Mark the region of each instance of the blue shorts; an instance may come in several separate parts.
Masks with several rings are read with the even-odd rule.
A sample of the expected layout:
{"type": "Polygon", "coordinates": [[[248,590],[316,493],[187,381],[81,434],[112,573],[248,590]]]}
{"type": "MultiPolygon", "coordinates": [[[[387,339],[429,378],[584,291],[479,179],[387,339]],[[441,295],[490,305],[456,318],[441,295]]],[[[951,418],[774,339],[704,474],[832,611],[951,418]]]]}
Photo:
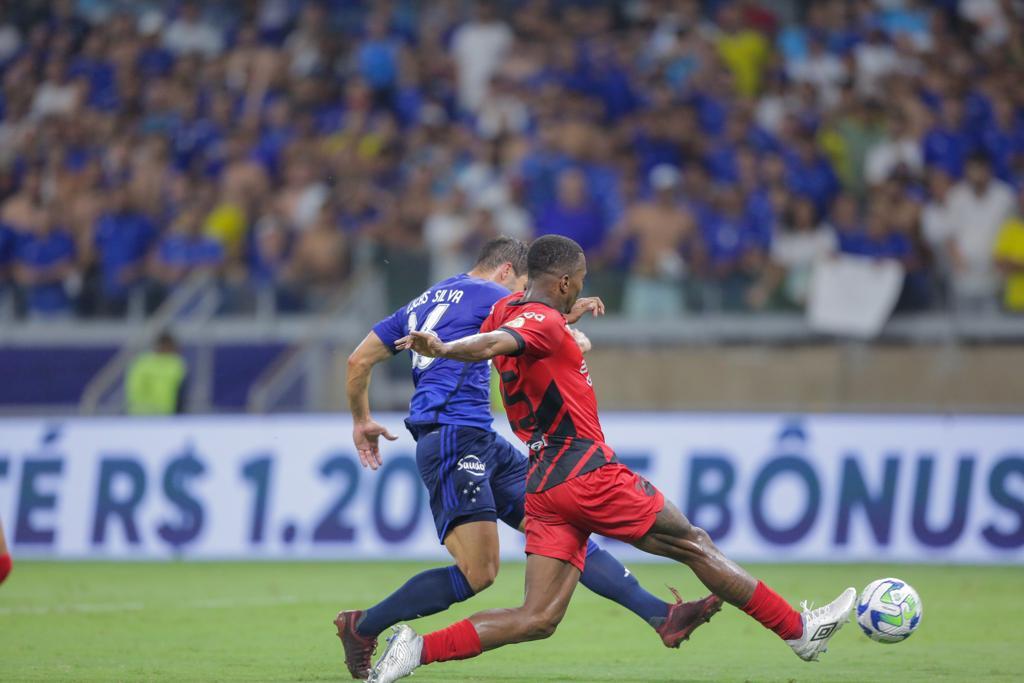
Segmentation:
{"type": "Polygon", "coordinates": [[[443,543],[448,532],[458,525],[473,521],[495,521],[499,519],[514,528],[518,528],[524,517],[525,488],[528,459],[507,441],[493,431],[472,427],[448,425],[419,425],[406,423],[417,442],[416,459],[421,478],[429,493],[431,508],[439,540],[443,543]]]}

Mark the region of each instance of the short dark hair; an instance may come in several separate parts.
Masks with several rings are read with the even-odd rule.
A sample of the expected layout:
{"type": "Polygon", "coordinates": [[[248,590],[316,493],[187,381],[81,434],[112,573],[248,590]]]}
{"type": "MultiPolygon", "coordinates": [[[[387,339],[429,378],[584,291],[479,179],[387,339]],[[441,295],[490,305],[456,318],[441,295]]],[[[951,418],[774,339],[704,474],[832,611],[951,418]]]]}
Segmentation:
{"type": "Polygon", "coordinates": [[[506,263],[510,263],[516,275],[521,275],[526,271],[528,246],[523,241],[507,236],[501,236],[488,241],[482,248],[474,267],[483,270],[493,270],[506,263]]]}
{"type": "Polygon", "coordinates": [[[968,156],[966,160],[968,164],[991,166],[991,158],[985,151],[975,151],[968,156]]]}
{"type": "Polygon", "coordinates": [[[531,280],[544,274],[550,274],[558,276],[569,273],[576,268],[579,258],[584,252],[578,243],[569,238],[558,235],[545,235],[534,241],[530,247],[527,257],[527,264],[528,275],[531,280]]]}
{"type": "Polygon", "coordinates": [[[160,332],[154,343],[154,347],[159,350],[177,350],[177,341],[170,331],[165,330],[160,332]]]}

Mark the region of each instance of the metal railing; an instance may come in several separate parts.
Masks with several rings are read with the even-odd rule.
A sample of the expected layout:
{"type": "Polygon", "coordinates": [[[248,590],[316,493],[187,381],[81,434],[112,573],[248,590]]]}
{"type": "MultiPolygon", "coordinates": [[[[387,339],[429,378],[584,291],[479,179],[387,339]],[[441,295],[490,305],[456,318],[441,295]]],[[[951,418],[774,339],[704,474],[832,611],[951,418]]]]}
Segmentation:
{"type": "MultiPolygon", "coordinates": [[[[172,292],[156,311],[142,325],[131,328],[136,333],[125,341],[114,356],[97,372],[84,389],[79,405],[79,413],[87,415],[121,413],[124,408],[123,379],[128,366],[137,354],[152,345],[160,333],[187,312],[192,320],[201,324],[209,321],[214,315],[220,302],[220,295],[210,274],[198,273],[189,278],[172,292]]],[[[206,343],[199,347],[197,368],[191,389],[190,404],[197,403],[209,402],[212,371],[212,343],[206,343]]]]}
{"type": "Polygon", "coordinates": [[[304,381],[303,401],[306,410],[323,410],[326,404],[330,366],[329,349],[336,343],[354,344],[360,333],[356,325],[347,325],[339,331],[336,324],[342,319],[361,320],[354,309],[358,308],[363,293],[375,287],[376,276],[372,271],[365,269],[356,273],[330,300],[322,313],[310,323],[305,336],[294,344],[263,372],[250,389],[247,399],[247,411],[251,413],[270,413],[300,381],[304,381]]]}

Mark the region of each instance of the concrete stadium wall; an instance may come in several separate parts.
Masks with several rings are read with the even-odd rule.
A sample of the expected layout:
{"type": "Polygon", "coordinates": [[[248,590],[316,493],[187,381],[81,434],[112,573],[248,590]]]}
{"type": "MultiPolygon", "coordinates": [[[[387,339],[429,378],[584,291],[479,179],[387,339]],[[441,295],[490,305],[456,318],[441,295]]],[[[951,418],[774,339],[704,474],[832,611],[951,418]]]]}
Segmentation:
{"type": "Polygon", "coordinates": [[[602,408],[621,410],[685,409],[690,410],[799,410],[803,411],[894,410],[953,412],[1024,412],[1024,346],[898,346],[822,345],[787,347],[691,347],[671,349],[594,349],[587,357],[602,408]]]}
{"type": "MultiPolygon", "coordinates": [[[[602,410],[666,410],[843,412],[848,411],[970,412],[1024,413],[1024,345],[896,345],[824,344],[787,346],[686,346],[673,348],[599,347],[587,355],[602,410]]],[[[381,408],[400,409],[407,401],[412,388],[404,372],[404,358],[397,358],[387,372],[392,382],[376,381],[378,391],[373,403],[381,408]]],[[[334,354],[328,401],[331,410],[345,410],[344,381],[346,352],[334,354]]]]}

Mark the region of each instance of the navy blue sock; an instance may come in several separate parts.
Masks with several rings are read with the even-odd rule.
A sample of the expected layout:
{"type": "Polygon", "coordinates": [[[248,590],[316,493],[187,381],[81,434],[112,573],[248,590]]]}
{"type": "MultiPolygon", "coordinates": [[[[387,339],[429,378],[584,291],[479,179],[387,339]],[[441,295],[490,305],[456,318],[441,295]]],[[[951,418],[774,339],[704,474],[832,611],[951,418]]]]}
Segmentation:
{"type": "Polygon", "coordinates": [[[467,580],[456,565],[424,571],[409,579],[404,585],[378,604],[368,609],[356,627],[356,631],[362,635],[369,637],[377,635],[395,624],[444,611],[452,604],[466,600],[474,594],[467,580]]]}
{"type": "Polygon", "coordinates": [[[633,612],[646,622],[656,628],[662,624],[668,612],[669,605],[644,589],[633,575],[612,555],[601,548],[591,540],[588,544],[585,568],[581,578],[581,583],[593,592],[617,603],[633,612]]]}

